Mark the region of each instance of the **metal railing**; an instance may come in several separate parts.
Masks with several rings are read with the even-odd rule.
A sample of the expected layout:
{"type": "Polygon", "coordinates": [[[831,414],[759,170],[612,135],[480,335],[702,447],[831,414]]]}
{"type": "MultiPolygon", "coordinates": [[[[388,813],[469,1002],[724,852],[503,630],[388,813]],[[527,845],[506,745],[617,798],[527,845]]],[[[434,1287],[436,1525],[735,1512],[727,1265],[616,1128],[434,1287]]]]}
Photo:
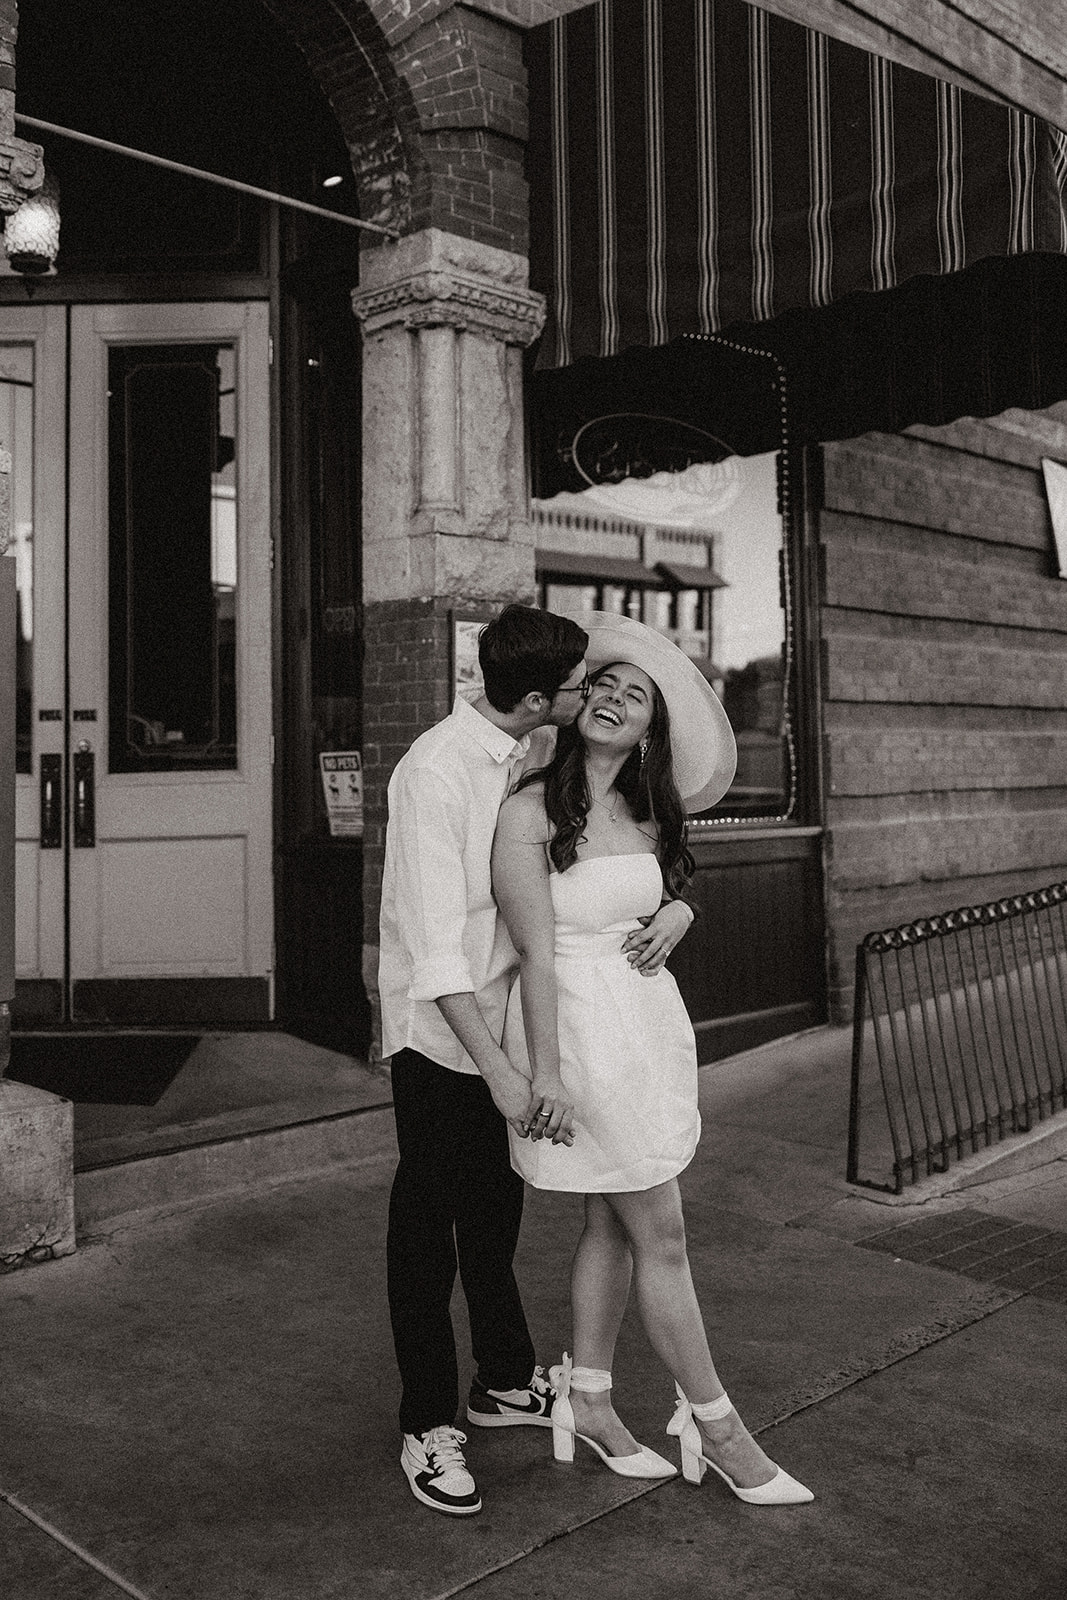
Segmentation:
{"type": "Polygon", "coordinates": [[[857,948],[847,1177],[850,1182],[900,1194],[905,1185],[947,1170],[950,1164],[1033,1126],[1067,1104],[1067,883],[1061,882],[1039,890],[927,918],[865,937],[857,948]],[[865,1140],[888,1171],[886,1182],[860,1177],[861,1099],[877,1076],[887,1125],[874,1130],[870,1114],[864,1121],[865,1140]]]}

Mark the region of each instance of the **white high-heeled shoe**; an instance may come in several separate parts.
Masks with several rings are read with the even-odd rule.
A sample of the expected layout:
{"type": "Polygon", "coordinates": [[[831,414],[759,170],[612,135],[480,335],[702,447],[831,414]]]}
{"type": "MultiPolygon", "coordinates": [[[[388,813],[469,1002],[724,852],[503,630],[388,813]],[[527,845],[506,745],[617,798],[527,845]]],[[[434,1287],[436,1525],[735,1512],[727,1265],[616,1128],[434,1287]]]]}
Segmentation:
{"type": "Polygon", "coordinates": [[[739,1499],[750,1504],[780,1506],[807,1503],[814,1500],[813,1493],[775,1464],[775,1475],[766,1483],[751,1488],[739,1487],[724,1469],[704,1454],[703,1440],[694,1415],[707,1422],[725,1417],[733,1406],[726,1394],[695,1409],[676,1383],[678,1399],[675,1413],[665,1431],[680,1440],[683,1477],[688,1481],[699,1485],[707,1467],[711,1467],[739,1499]]]}
{"type": "MultiPolygon", "coordinates": [[[[596,1440],[577,1432],[570,1397],[574,1369],[569,1355],[565,1352],[561,1364],[552,1368],[549,1375],[551,1384],[556,1394],[551,1411],[553,1451],[554,1459],[563,1462],[573,1462],[575,1440],[580,1439],[592,1448],[611,1471],[624,1477],[656,1479],[675,1476],[677,1469],[667,1460],[642,1444],[636,1452],[621,1456],[610,1456],[596,1440]]],[[[583,1392],[599,1392],[611,1388],[611,1375],[597,1370],[578,1368],[584,1382],[577,1386],[583,1392]]]]}

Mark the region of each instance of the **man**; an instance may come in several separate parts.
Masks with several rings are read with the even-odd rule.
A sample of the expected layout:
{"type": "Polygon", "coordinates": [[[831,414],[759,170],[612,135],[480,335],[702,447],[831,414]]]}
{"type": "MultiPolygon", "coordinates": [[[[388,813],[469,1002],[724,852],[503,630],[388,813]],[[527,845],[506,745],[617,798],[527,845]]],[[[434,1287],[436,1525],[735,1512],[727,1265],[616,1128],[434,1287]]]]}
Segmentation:
{"type": "MultiPolygon", "coordinates": [[[[454,1427],[459,1397],[457,1355],[449,1307],[457,1264],[467,1302],[476,1372],[466,1414],[476,1426],[549,1425],[553,1395],[535,1356],[512,1267],[521,1219],[524,1186],[510,1165],[506,1124],[529,1131],[530,1085],[500,1048],[506,1000],[518,960],[491,898],[490,855],[499,806],[526,758],[534,729],[572,724],[586,699],[585,634],[571,619],[513,604],[483,630],[478,647],[484,690],[472,704],[458,695],[450,716],[416,740],[391,775],[382,900],[379,980],[385,1057],[390,1057],[399,1158],[390,1201],[387,1257],[390,1315],[401,1380],[402,1469],[417,1500],[454,1516],[476,1513],[482,1502],[461,1450],[466,1437],[454,1427]]],[[[639,951],[651,928],[627,945],[639,951]]]]}

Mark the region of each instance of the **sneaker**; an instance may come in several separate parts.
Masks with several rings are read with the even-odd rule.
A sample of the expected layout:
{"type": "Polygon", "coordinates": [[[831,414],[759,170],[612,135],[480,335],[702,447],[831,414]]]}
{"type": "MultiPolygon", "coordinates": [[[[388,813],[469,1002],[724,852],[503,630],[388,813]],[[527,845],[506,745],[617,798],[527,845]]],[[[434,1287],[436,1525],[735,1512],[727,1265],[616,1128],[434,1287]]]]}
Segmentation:
{"type": "Polygon", "coordinates": [[[543,1367],[537,1366],[528,1387],[504,1391],[489,1389],[476,1378],[472,1382],[467,1409],[467,1419],[473,1425],[486,1428],[528,1425],[551,1427],[551,1411],[555,1394],[545,1376],[543,1367]]]}
{"type": "Polygon", "coordinates": [[[473,1478],[467,1468],[461,1448],[467,1437],[455,1427],[442,1425],[420,1435],[404,1434],[401,1464],[414,1496],[424,1504],[448,1514],[469,1515],[481,1510],[482,1502],[473,1478]]]}

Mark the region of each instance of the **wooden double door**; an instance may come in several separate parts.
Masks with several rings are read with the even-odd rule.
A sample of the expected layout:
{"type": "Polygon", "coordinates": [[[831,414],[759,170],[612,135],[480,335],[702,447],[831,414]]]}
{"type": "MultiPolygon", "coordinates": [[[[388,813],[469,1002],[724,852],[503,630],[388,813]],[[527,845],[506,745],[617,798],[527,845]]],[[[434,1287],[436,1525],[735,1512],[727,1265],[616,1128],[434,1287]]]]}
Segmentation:
{"type": "Polygon", "coordinates": [[[10,454],[11,557],[17,568],[16,1019],[134,1024],[267,1020],[273,1004],[270,495],[267,305],[258,303],[0,307],[0,446],[10,454]]]}

